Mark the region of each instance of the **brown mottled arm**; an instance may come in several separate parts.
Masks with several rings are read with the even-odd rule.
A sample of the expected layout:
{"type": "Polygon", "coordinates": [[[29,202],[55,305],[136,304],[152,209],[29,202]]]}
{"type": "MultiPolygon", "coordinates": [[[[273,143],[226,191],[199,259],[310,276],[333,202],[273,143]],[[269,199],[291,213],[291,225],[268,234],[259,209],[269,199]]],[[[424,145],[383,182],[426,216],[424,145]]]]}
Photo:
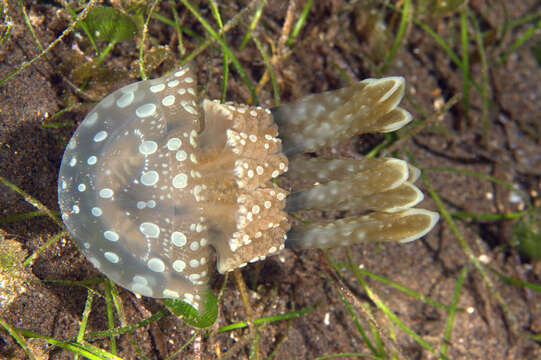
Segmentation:
{"type": "Polygon", "coordinates": [[[308,96],[296,102],[273,109],[274,118],[278,124],[285,152],[290,156],[290,170],[286,175],[289,179],[300,180],[306,186],[293,190],[287,201],[286,210],[293,212],[301,210],[313,210],[374,211],[368,215],[337,220],[315,222],[308,225],[296,225],[288,234],[287,247],[300,248],[341,246],[367,241],[410,241],[425,235],[438,222],[439,214],[430,211],[411,208],[423,200],[423,193],[414,184],[421,172],[404,161],[390,158],[368,159],[332,159],[310,158],[303,156],[302,152],[312,152],[324,146],[332,146],[357,134],[395,131],[411,121],[411,114],[397,106],[404,95],[404,80],[401,76],[380,79],[368,79],[346,88],[308,96]]]}
{"type": "Polygon", "coordinates": [[[280,129],[280,134],[283,141],[283,151],[288,156],[300,153],[310,152],[325,146],[333,146],[357,134],[377,132],[388,132],[397,130],[411,121],[411,115],[402,108],[397,107],[404,94],[405,83],[403,77],[389,77],[381,79],[367,79],[348,87],[333,91],[310,95],[293,103],[282,105],[272,110],[274,118],[280,129]]]}

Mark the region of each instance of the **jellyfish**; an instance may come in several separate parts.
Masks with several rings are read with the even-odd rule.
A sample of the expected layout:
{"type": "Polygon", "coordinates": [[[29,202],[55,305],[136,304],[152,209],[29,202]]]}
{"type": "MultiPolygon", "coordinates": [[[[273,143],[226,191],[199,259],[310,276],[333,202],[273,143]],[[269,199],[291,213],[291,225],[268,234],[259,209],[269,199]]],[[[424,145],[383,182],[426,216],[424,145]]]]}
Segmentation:
{"type": "Polygon", "coordinates": [[[404,95],[404,79],[400,77],[365,80],[346,88],[308,96],[296,102],[271,109],[234,103],[225,103],[199,98],[197,90],[197,77],[192,67],[187,65],[163,77],[130,84],[109,94],[91,110],[76,130],[66,148],[59,171],[58,196],[63,222],[89,262],[119,285],[143,296],[179,299],[201,311],[203,293],[207,290],[210,273],[213,269],[212,250],[216,253],[216,268],[222,274],[278,253],[285,248],[328,248],[371,241],[412,241],[428,233],[438,220],[438,213],[413,207],[423,199],[423,193],[413,184],[419,175],[419,170],[402,160],[390,158],[323,158],[304,155],[324,147],[333,146],[357,134],[394,131],[411,121],[411,114],[397,106],[404,95]],[[361,214],[337,219],[295,224],[287,215],[301,210],[342,210],[361,214]],[[281,176],[303,180],[304,187],[290,192],[280,187],[274,179],[281,176]]]}

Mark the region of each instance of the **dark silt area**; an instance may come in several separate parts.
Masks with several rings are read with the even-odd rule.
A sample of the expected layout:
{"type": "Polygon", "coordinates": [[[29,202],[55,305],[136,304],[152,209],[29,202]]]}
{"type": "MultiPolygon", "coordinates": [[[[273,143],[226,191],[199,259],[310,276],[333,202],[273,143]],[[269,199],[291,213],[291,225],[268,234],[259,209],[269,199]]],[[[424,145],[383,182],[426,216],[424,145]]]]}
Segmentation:
{"type": "MultiPolygon", "coordinates": [[[[79,13],[89,2],[67,1],[1,1],[0,6],[0,145],[0,359],[56,359],[73,359],[74,351],[50,344],[52,338],[65,344],[75,344],[89,292],[93,297],[85,334],[126,327],[153,316],[160,318],[114,337],[101,336],[83,341],[123,359],[316,359],[322,357],[355,359],[364,354],[372,358],[427,359],[541,359],[541,38],[541,7],[537,0],[467,1],[352,1],[338,0],[312,1],[158,1],[114,0],[102,3],[132,17],[135,32],[108,48],[109,41],[95,42],[104,58],[101,62],[81,26],[70,30],[74,20],[70,9],[79,13]],[[161,300],[138,296],[120,287],[116,288],[125,316],[120,320],[113,304],[113,325],[108,324],[108,284],[52,218],[58,218],[57,177],[64,149],[75,129],[94,105],[117,88],[140,80],[139,50],[146,18],[152,10],[143,49],[147,78],[156,78],[177,67],[187,56],[198,73],[200,91],[206,99],[221,99],[224,73],[224,50],[186,4],[190,4],[216,32],[220,28],[211,7],[216,2],[225,31],[219,35],[245,73],[230,61],[225,100],[246,104],[253,100],[245,79],[253,83],[260,105],[272,109],[278,97],[283,104],[313,93],[337,89],[366,78],[405,76],[406,94],[400,105],[413,114],[414,122],[396,133],[362,135],[311,155],[360,158],[378,148],[378,156],[391,156],[407,160],[425,171],[417,183],[426,197],[418,207],[440,212],[443,216],[431,233],[411,243],[368,243],[330,250],[287,250],[241,269],[252,313],[249,316],[234,276],[211,275],[211,289],[220,296],[216,323],[200,332],[166,310],[161,300]],[[310,7],[296,37],[288,42],[308,2],[310,7]],[[224,326],[246,321],[250,326],[218,332],[224,326]],[[28,64],[51,45],[52,49],[28,64]],[[299,316],[282,317],[297,310],[299,316]]],[[[320,212],[319,218],[343,217],[341,212],[320,212]]]]}

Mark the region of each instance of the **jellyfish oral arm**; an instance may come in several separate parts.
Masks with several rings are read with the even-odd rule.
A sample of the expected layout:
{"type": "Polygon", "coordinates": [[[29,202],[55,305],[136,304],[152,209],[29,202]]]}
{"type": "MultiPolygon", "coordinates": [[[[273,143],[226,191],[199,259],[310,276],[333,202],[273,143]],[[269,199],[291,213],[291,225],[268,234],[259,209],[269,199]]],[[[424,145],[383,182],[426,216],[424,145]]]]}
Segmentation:
{"type": "Polygon", "coordinates": [[[279,127],[280,135],[283,141],[283,152],[289,156],[302,153],[311,152],[326,146],[333,146],[357,134],[394,131],[404,126],[411,121],[412,117],[408,112],[398,106],[404,94],[405,82],[404,77],[388,77],[381,79],[367,79],[345,88],[311,95],[292,103],[282,105],[272,110],[274,119],[279,127]]]}
{"type": "Polygon", "coordinates": [[[291,169],[285,176],[293,180],[302,179],[310,185],[297,190],[293,190],[287,201],[286,210],[293,213],[302,210],[328,211],[332,210],[369,212],[365,215],[327,221],[315,221],[294,226],[287,235],[286,248],[326,248],[372,241],[390,241],[407,242],[422,237],[432,229],[439,219],[437,212],[412,208],[424,199],[422,193],[414,184],[421,171],[402,160],[389,158],[365,159],[326,159],[306,157],[303,153],[315,151],[323,147],[335,145],[355,135],[366,133],[395,131],[412,121],[410,113],[398,106],[404,94],[405,82],[403,77],[389,77],[381,79],[367,79],[346,88],[308,96],[296,102],[283,105],[272,110],[283,141],[283,150],[289,157],[291,169]]]}

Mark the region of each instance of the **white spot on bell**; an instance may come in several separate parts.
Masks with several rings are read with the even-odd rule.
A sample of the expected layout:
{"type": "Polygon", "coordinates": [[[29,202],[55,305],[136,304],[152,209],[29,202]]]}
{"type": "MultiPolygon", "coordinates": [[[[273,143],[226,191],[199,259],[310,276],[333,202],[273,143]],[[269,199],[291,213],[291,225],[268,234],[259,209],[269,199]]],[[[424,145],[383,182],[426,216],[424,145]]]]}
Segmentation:
{"type": "Polygon", "coordinates": [[[150,87],[150,91],[154,93],[160,92],[164,90],[165,88],[165,84],[161,83],[163,84],[160,84],[154,85],[150,87]]]}
{"type": "Polygon", "coordinates": [[[94,142],[100,142],[106,139],[108,135],[106,131],[105,131],[102,130],[97,133],[96,134],[93,139],[94,142]]]}
{"type": "Polygon", "coordinates": [[[178,298],[180,297],[179,293],[173,290],[168,289],[164,289],[162,293],[163,293],[163,296],[170,298],[178,298]]]}
{"type": "Polygon", "coordinates": [[[87,164],[89,165],[93,165],[97,163],[97,157],[95,156],[90,156],[87,160],[87,164]]]}
{"type": "Polygon", "coordinates": [[[153,171],[143,172],[143,173],[140,178],[141,183],[146,186],[150,186],[154,185],[158,182],[159,178],[159,174],[156,171],[152,170],[153,171]]]}
{"type": "Polygon", "coordinates": [[[178,150],[182,144],[182,141],[178,138],[175,137],[170,139],[167,142],[167,148],[171,151],[178,150]]]}
{"type": "Polygon", "coordinates": [[[187,70],[187,68],[182,68],[182,69],[174,73],[174,76],[179,77],[180,77],[185,74],[185,73],[187,70]]]}
{"type": "Polygon", "coordinates": [[[114,263],[118,263],[120,259],[119,260],[119,256],[116,253],[112,252],[106,252],[105,251],[104,256],[109,262],[114,263]]]}
{"type": "Polygon", "coordinates": [[[170,106],[174,104],[175,100],[175,99],[174,95],[169,95],[165,97],[161,101],[164,106],[170,106]]]}
{"type": "Polygon", "coordinates": [[[181,232],[173,232],[171,235],[171,240],[174,245],[178,247],[181,247],[185,245],[187,241],[186,236],[181,232]]]}
{"type": "Polygon", "coordinates": [[[140,118],[143,118],[148,117],[154,114],[155,113],[157,108],[155,104],[151,103],[147,103],[138,107],[135,111],[136,115],[140,118]]]}
{"type": "Polygon", "coordinates": [[[139,152],[144,155],[150,155],[154,153],[157,150],[158,146],[156,142],[147,140],[141,143],[139,147],[139,152]]]}
{"type": "Polygon", "coordinates": [[[186,267],[186,263],[184,261],[180,260],[175,260],[172,265],[174,270],[178,272],[182,272],[186,267]]]}
{"type": "Polygon", "coordinates": [[[184,106],[183,106],[185,110],[191,114],[196,115],[197,115],[197,110],[193,107],[190,105],[186,105],[184,106]]]}
{"type": "Polygon", "coordinates": [[[119,236],[116,232],[112,231],[105,231],[103,234],[105,239],[106,239],[112,242],[115,242],[119,240],[119,236]]]}
{"type": "Polygon", "coordinates": [[[104,188],[99,191],[99,196],[102,198],[110,198],[114,195],[113,190],[112,190],[108,188],[104,188]]]}
{"type": "Polygon", "coordinates": [[[88,115],[86,119],[84,121],[84,125],[86,126],[90,126],[94,125],[98,118],[98,113],[96,112],[91,113],[93,114],[88,115]]]}
{"type": "Polygon", "coordinates": [[[135,97],[134,92],[130,92],[123,94],[116,102],[117,106],[120,108],[124,108],[130,105],[133,101],[135,97]]]}
{"type": "Polygon", "coordinates": [[[175,156],[177,161],[182,161],[186,160],[187,156],[187,153],[183,150],[181,150],[177,152],[175,156]]]}
{"type": "Polygon", "coordinates": [[[148,280],[144,277],[139,275],[135,275],[132,279],[133,284],[134,283],[137,283],[143,285],[148,285],[148,280]]]}
{"type": "Polygon", "coordinates": [[[156,238],[160,235],[160,231],[159,227],[155,224],[151,222],[142,222],[139,228],[140,232],[147,236],[152,238],[156,238]]]}
{"type": "Polygon", "coordinates": [[[161,259],[157,258],[152,258],[147,262],[147,267],[148,265],[149,269],[155,272],[164,272],[165,268],[165,264],[164,263],[161,259]]]}
{"type": "Polygon", "coordinates": [[[134,292],[141,295],[151,297],[153,296],[153,292],[152,289],[147,286],[140,283],[134,283],[131,288],[133,292],[134,292]]]}
{"type": "Polygon", "coordinates": [[[185,188],[187,185],[187,180],[188,178],[186,174],[182,173],[181,174],[177,174],[173,179],[172,184],[175,188],[185,188]]]}

